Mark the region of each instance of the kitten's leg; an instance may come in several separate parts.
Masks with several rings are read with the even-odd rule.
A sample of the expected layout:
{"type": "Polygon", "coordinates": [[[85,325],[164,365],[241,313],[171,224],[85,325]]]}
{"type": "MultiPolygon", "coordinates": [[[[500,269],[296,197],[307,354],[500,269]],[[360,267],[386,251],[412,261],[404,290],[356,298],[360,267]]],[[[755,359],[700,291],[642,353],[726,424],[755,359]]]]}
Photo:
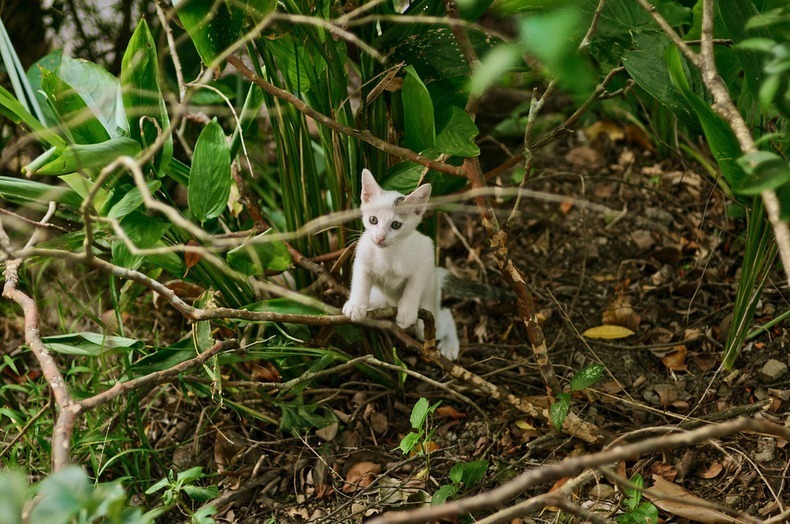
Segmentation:
{"type": "Polygon", "coordinates": [[[384,294],[384,293],[377,285],[373,285],[370,292],[370,297],[368,306],[369,310],[372,310],[390,307],[394,307],[396,304],[384,294]]]}
{"type": "Polygon", "coordinates": [[[442,355],[452,360],[458,359],[460,346],[458,338],[456,325],[451,310],[447,308],[444,308],[439,310],[436,320],[437,342],[438,348],[442,355]]]}
{"type": "Polygon", "coordinates": [[[366,317],[371,289],[372,283],[369,271],[365,264],[361,262],[362,257],[358,255],[353,267],[351,287],[349,299],[342,308],[343,313],[353,321],[357,321],[366,317]]]}
{"type": "Polygon", "coordinates": [[[436,311],[436,307],[434,297],[436,294],[435,281],[426,280],[425,276],[418,272],[410,278],[407,281],[401,297],[398,303],[398,312],[396,321],[401,328],[405,329],[413,325],[417,321],[419,308],[422,307],[432,312],[436,311]]]}

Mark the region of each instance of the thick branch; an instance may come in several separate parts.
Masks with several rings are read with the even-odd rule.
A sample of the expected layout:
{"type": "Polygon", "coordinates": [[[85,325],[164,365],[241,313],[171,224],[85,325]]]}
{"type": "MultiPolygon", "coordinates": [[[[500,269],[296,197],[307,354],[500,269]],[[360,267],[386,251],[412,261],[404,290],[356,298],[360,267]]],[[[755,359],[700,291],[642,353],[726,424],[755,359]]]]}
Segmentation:
{"type": "Polygon", "coordinates": [[[519,495],[529,488],[565,476],[573,476],[587,469],[637,457],[645,453],[690,446],[736,433],[749,431],[763,433],[790,440],[790,429],[762,420],[741,418],[728,423],[710,426],[684,433],[654,438],[592,454],[573,457],[562,462],[527,471],[494,490],[471,497],[454,501],[444,505],[418,509],[412,511],[392,512],[372,520],[370,524],[398,524],[423,523],[487,509],[504,503],[519,495]]]}

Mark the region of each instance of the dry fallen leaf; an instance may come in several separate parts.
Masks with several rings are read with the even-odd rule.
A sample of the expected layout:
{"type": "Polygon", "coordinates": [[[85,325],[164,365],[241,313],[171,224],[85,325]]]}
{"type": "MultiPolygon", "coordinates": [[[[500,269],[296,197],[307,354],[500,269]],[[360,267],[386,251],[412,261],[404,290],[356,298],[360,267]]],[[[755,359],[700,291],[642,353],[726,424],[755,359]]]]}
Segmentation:
{"type": "Polygon", "coordinates": [[[659,508],[666,512],[676,516],[685,518],[691,521],[709,524],[725,524],[739,521],[718,511],[701,506],[710,504],[708,502],[692,494],[679,485],[667,481],[657,475],[652,476],[654,483],[649,492],[645,492],[645,496],[659,508]]]}
{"type": "Polygon", "coordinates": [[[723,466],[719,461],[714,462],[706,469],[697,473],[697,476],[704,479],[709,479],[717,477],[723,470],[723,466]]]}
{"type": "Polygon", "coordinates": [[[584,337],[594,339],[617,339],[629,337],[635,334],[632,330],[621,326],[609,325],[603,325],[587,329],[583,334],[584,337]]]}
{"type": "Polygon", "coordinates": [[[687,367],[685,363],[685,358],[687,353],[687,349],[685,345],[678,345],[673,347],[671,351],[662,356],[661,360],[667,368],[673,371],[687,371],[687,367]]]}
{"type": "Polygon", "coordinates": [[[315,431],[316,436],[327,442],[333,440],[336,435],[338,431],[339,426],[338,422],[334,422],[326,426],[315,431]]]}
{"type": "Polygon", "coordinates": [[[629,296],[622,294],[618,294],[606,308],[603,313],[602,319],[603,325],[612,325],[625,327],[635,332],[638,329],[641,319],[640,315],[635,312],[632,307],[629,296]]]}
{"type": "Polygon", "coordinates": [[[380,473],[382,468],[380,464],[367,461],[363,461],[353,465],[348,471],[346,475],[346,482],[341,490],[346,493],[352,492],[370,485],[375,478],[376,474],[380,473]]]}
{"type": "Polygon", "coordinates": [[[467,418],[467,414],[459,411],[454,407],[450,405],[442,405],[437,408],[434,415],[434,419],[443,419],[448,418],[454,420],[461,420],[467,418]]]}

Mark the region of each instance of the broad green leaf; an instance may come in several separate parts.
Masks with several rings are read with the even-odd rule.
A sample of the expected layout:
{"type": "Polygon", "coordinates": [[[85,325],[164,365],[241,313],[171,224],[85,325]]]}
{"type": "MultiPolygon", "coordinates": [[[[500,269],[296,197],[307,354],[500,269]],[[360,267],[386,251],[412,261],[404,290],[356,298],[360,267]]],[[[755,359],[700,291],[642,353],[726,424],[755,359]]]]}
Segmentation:
{"type": "Polygon", "coordinates": [[[71,521],[73,516],[81,510],[90,497],[90,486],[87,476],[80,466],[71,465],[45,479],[40,483],[37,490],[40,497],[30,512],[29,522],[56,524],[65,524],[71,521]]]}
{"type": "Polygon", "coordinates": [[[758,151],[744,155],[737,162],[749,176],[745,179],[743,183],[737,190],[738,194],[756,195],[764,191],[774,190],[790,182],[790,163],[785,159],[774,153],[766,151],[758,151]]]}
{"type": "MultiPolygon", "coordinates": [[[[170,224],[148,216],[138,211],[134,211],[120,220],[120,225],[124,232],[138,249],[143,249],[153,247],[161,239],[163,234],[169,229],[170,224]]],[[[120,238],[112,241],[113,263],[134,270],[142,264],[143,256],[133,254],[120,238]]]]}
{"type": "Polygon", "coordinates": [[[77,91],[54,72],[42,69],[42,89],[47,96],[48,102],[73,142],[77,144],[93,144],[108,141],[111,137],[105,128],[77,91]]]}
{"type": "Polygon", "coordinates": [[[662,56],[670,43],[669,39],[662,34],[654,33],[641,33],[636,35],[633,41],[634,49],[626,52],[622,57],[622,62],[631,78],[644,90],[666,107],[691,129],[699,129],[699,123],[691,106],[672,84],[669,72],[666,66],[656,61],[656,56],[662,56]]]}
{"type": "Polygon", "coordinates": [[[107,336],[97,333],[83,332],[78,333],[46,337],[42,338],[42,342],[50,350],[56,353],[96,357],[106,353],[127,352],[133,350],[139,350],[144,347],[144,343],[138,340],[115,336],[107,336]]]}
{"type": "Polygon", "coordinates": [[[458,492],[457,486],[452,484],[448,484],[440,487],[432,496],[431,501],[431,505],[434,506],[440,505],[445,503],[448,499],[456,496],[458,492]]]}
{"type": "Polygon", "coordinates": [[[9,177],[0,176],[0,197],[24,200],[33,200],[41,202],[47,202],[52,201],[73,206],[78,207],[82,204],[83,198],[73,190],[65,187],[50,185],[35,181],[22,178],[18,179],[9,177]]]}
{"type": "MultiPolygon", "coordinates": [[[[469,66],[459,49],[451,29],[447,27],[427,27],[423,24],[416,24],[409,30],[405,31],[401,24],[393,24],[380,38],[379,50],[389,54],[394,63],[402,61],[413,66],[418,73],[423,82],[427,83],[446,78],[470,74],[469,66]]],[[[476,30],[469,30],[468,35],[479,57],[484,60],[486,55],[501,41],[489,34],[476,30]]]]}
{"type": "Polygon", "coordinates": [[[480,65],[473,76],[470,85],[470,89],[473,94],[479,96],[489,87],[496,82],[500,80],[503,75],[519,63],[520,57],[520,53],[517,47],[509,44],[503,44],[496,47],[484,57],[480,60],[480,65]]]}
{"type": "Polygon", "coordinates": [[[198,220],[202,222],[220,215],[227,205],[231,184],[231,174],[230,170],[231,162],[229,148],[223,131],[215,117],[201,132],[196,143],[193,158],[189,181],[187,199],[189,208],[198,220]]]}
{"type": "Polygon", "coordinates": [[[274,271],[286,271],[291,265],[291,256],[284,242],[280,241],[272,242],[266,242],[269,231],[255,237],[248,242],[239,246],[228,252],[227,259],[230,266],[234,269],[248,276],[260,276],[267,270],[274,271]]]}
{"type": "MultiPolygon", "coordinates": [[[[638,506],[641,500],[642,494],[641,489],[626,488],[625,491],[628,497],[626,501],[627,505],[631,510],[635,510],[638,506]]],[[[642,488],[644,485],[644,480],[642,476],[637,473],[632,476],[630,480],[631,483],[635,484],[638,488],[642,488]]]]}
{"type": "Polygon", "coordinates": [[[632,330],[622,326],[610,325],[603,325],[590,328],[583,332],[582,335],[587,338],[598,339],[617,339],[629,337],[635,334],[632,330]]]}
{"type": "Polygon", "coordinates": [[[539,58],[549,71],[551,76],[556,77],[558,84],[581,100],[588,96],[595,87],[595,72],[585,57],[577,51],[579,38],[578,29],[581,25],[582,14],[574,10],[559,10],[553,12],[549,12],[526,16],[521,19],[520,28],[521,43],[528,52],[539,58]]]}
{"type": "Polygon", "coordinates": [[[464,20],[471,21],[475,21],[486,12],[493,2],[493,0],[457,0],[457,4],[460,17],[464,20]]]}
{"type": "Polygon", "coordinates": [[[22,513],[26,499],[25,494],[27,487],[24,475],[20,472],[14,469],[9,469],[0,472],[0,522],[7,524],[22,524],[22,513]]]}
{"type": "Polygon", "coordinates": [[[34,134],[36,138],[47,142],[50,146],[62,148],[66,147],[67,143],[64,139],[50,130],[31,114],[25,108],[11,93],[0,85],[0,113],[1,113],[15,123],[24,123],[34,134]]]}
{"type": "Polygon", "coordinates": [[[80,59],[73,59],[64,55],[59,66],[55,72],[60,79],[73,88],[83,100],[93,115],[101,123],[111,139],[121,136],[128,136],[129,129],[123,105],[119,80],[102,67],[89,61],[80,59]]]}
{"type": "Polygon", "coordinates": [[[228,0],[173,0],[179,18],[195,46],[205,66],[215,66],[214,62],[221,52],[225,50],[238,39],[243,20],[244,11],[235,7],[238,3],[228,0]]]}
{"type": "Polygon", "coordinates": [[[433,147],[436,137],[433,105],[428,90],[413,67],[408,65],[405,69],[406,74],[403,82],[402,95],[404,118],[404,143],[406,147],[416,151],[421,151],[433,147]]]}
{"type": "Polygon", "coordinates": [[[53,127],[57,125],[58,121],[52,110],[46,101],[46,97],[42,90],[41,84],[42,68],[51,71],[56,71],[60,65],[63,55],[63,51],[58,49],[44,56],[28,68],[26,75],[44,116],[43,124],[53,127]]]}
{"type": "MultiPolygon", "coordinates": [[[[743,70],[742,74],[754,98],[758,99],[763,78],[763,72],[761,68],[761,54],[747,47],[738,45],[746,39],[746,30],[745,26],[748,20],[759,13],[751,0],[743,2],[733,2],[725,7],[718,3],[714,4],[718,15],[734,44],[733,49],[736,57],[743,70]]],[[[762,29],[757,36],[768,37],[769,33],[762,29]]]]}
{"type": "Polygon", "coordinates": [[[155,164],[159,170],[168,164],[172,156],[173,144],[169,129],[170,123],[159,82],[160,76],[156,45],[144,17],[139,23],[132,36],[123,57],[120,77],[124,104],[127,114],[130,135],[144,147],[149,147],[156,141],[160,132],[166,134],[167,138],[156,155],[155,164]],[[158,129],[148,118],[153,118],[158,125],[158,129]]]}
{"type": "Polygon", "coordinates": [[[483,459],[466,463],[463,464],[462,475],[462,481],[465,487],[468,488],[480,481],[484,477],[489,466],[489,462],[483,459]]]}
{"type": "Polygon", "coordinates": [[[448,476],[453,483],[459,485],[461,484],[463,478],[464,468],[467,463],[461,462],[456,462],[451,469],[448,476]]]}
{"type": "Polygon", "coordinates": [[[550,407],[550,418],[557,431],[560,431],[570,408],[570,397],[566,392],[558,394],[554,403],[550,407]]]}
{"type": "Polygon", "coordinates": [[[403,454],[407,454],[418,444],[421,437],[421,433],[413,432],[409,432],[401,441],[398,447],[402,452],[403,454]]]}
{"type": "Polygon", "coordinates": [[[415,404],[412,410],[410,418],[411,427],[418,430],[423,430],[424,428],[425,421],[429,413],[430,408],[428,400],[422,396],[415,404]]]}
{"type": "Polygon", "coordinates": [[[449,120],[442,127],[441,131],[436,138],[435,147],[440,152],[456,156],[467,157],[474,157],[480,155],[480,150],[474,139],[479,134],[479,130],[469,115],[462,109],[458,107],[451,107],[449,120]]]}
{"type": "Polygon", "coordinates": [[[711,150],[726,181],[733,190],[737,191],[743,185],[746,175],[736,161],[742,154],[738,140],[731,128],[719,115],[714,112],[709,103],[692,90],[683,67],[683,61],[679,51],[674,46],[667,49],[665,56],[673,85],[679,90],[690,104],[699,119],[711,150]]]}
{"type": "Polygon", "coordinates": [[[135,157],[141,150],[140,146],[134,139],[123,137],[118,137],[98,143],[71,145],[65,148],[60,155],[33,171],[30,164],[22,169],[29,175],[61,175],[92,168],[103,168],[115,161],[119,157],[124,156],[135,157]]]}
{"type": "Polygon", "coordinates": [[[179,482],[186,483],[192,483],[204,477],[203,468],[200,466],[196,466],[180,472],[178,472],[176,477],[179,482]]]}
{"type": "Polygon", "coordinates": [[[310,90],[313,83],[320,80],[326,68],[326,62],[319,57],[314,58],[305,45],[299,44],[291,34],[287,34],[279,38],[264,41],[267,48],[271,51],[275,58],[277,66],[285,78],[290,89],[304,93],[310,90]]]}
{"type": "MultiPolygon", "coordinates": [[[[125,194],[114,204],[107,214],[107,218],[117,219],[121,219],[141,206],[144,200],[140,189],[136,186],[124,186],[125,194]]],[[[146,183],[149,192],[153,194],[161,186],[161,182],[157,180],[153,180],[146,183]]]]}
{"type": "Polygon", "coordinates": [[[193,500],[198,502],[202,502],[214,499],[220,494],[217,486],[202,487],[196,486],[184,486],[183,490],[188,497],[193,500]]]}
{"type": "Polygon", "coordinates": [[[263,19],[274,11],[277,5],[277,0],[247,0],[246,12],[255,25],[260,24],[263,19]]]}
{"type": "Polygon", "coordinates": [[[598,364],[594,364],[584,368],[575,374],[572,378],[570,384],[570,391],[579,391],[589,387],[596,383],[600,378],[604,369],[604,366],[598,364]]]}
{"type": "MultiPolygon", "coordinates": [[[[62,180],[76,193],[80,196],[83,201],[87,198],[92,188],[95,188],[95,183],[79,173],[71,173],[57,177],[62,180]]],[[[101,209],[106,201],[108,195],[106,190],[100,187],[96,192],[93,202],[94,209],[101,209]]]]}

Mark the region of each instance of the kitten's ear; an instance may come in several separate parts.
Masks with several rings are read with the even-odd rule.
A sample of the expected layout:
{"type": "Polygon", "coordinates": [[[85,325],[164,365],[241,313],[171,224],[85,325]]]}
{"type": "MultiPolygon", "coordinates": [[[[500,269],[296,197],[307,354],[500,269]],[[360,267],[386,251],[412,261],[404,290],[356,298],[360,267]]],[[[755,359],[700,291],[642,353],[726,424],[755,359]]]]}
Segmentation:
{"type": "Polygon", "coordinates": [[[377,183],[371,172],[367,169],[363,169],[361,178],[362,184],[361,199],[362,203],[367,203],[381,193],[382,189],[377,183]]]}
{"type": "Polygon", "coordinates": [[[431,184],[424,184],[416,189],[406,197],[405,196],[404,202],[412,206],[414,206],[415,214],[420,215],[425,211],[432,189],[431,184]]]}

